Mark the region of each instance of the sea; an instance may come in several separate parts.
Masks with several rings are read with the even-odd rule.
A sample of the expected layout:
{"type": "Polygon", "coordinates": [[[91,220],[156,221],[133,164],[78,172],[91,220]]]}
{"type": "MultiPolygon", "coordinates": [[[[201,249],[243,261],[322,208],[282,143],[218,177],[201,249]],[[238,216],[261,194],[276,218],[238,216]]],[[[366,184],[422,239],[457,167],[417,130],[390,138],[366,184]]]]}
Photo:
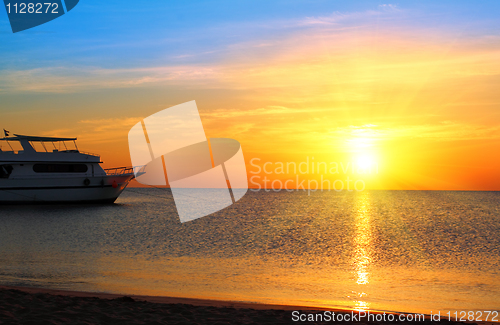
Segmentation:
{"type": "Polygon", "coordinates": [[[127,188],[113,205],[42,205],[0,206],[0,284],[95,292],[214,299],[245,302],[386,311],[424,313],[500,310],[500,192],[436,191],[364,191],[360,192],[248,191],[243,198],[231,206],[211,215],[185,223],[180,223],[171,191],[164,188],[127,188]]]}

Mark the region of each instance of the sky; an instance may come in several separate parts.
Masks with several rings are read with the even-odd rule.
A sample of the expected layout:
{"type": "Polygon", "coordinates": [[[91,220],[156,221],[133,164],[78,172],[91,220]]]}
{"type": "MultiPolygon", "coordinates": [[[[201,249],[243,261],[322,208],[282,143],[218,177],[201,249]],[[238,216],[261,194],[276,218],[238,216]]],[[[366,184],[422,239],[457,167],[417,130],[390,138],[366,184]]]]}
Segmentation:
{"type": "Polygon", "coordinates": [[[0,127],[18,134],[78,137],[81,150],[100,153],[105,167],[131,165],[126,137],[130,128],[143,118],[163,109],[195,99],[208,137],[230,137],[241,142],[252,187],[264,186],[263,176],[280,181],[303,179],[309,181],[362,180],[365,187],[371,189],[441,190],[500,190],[500,18],[500,1],[414,1],[391,2],[361,1],[152,1],[98,1],[82,0],[72,11],[50,22],[22,32],[12,33],[5,9],[0,10],[0,127]],[[312,168],[313,162],[329,165],[327,172],[280,170],[279,166],[308,165],[312,168]]]}

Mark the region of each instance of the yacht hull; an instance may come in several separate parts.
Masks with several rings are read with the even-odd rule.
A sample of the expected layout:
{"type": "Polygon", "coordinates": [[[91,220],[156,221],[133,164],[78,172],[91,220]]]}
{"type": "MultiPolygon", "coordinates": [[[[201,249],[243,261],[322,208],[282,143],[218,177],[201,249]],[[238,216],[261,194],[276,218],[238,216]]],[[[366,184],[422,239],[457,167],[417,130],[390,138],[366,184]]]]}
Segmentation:
{"type": "Polygon", "coordinates": [[[113,203],[126,187],[133,175],[107,175],[96,177],[73,177],[69,178],[65,177],[57,178],[26,178],[0,179],[0,204],[20,204],[33,203],[37,204],[50,203],[113,203]]]}

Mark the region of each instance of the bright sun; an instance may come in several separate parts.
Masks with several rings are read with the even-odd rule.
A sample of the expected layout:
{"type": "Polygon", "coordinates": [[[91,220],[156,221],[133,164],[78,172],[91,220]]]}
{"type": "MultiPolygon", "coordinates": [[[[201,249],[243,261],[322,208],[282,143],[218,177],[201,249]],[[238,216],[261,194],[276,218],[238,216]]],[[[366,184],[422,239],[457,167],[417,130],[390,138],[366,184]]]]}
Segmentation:
{"type": "Polygon", "coordinates": [[[369,169],[375,166],[376,165],[376,161],[374,157],[373,156],[368,154],[364,154],[357,157],[355,161],[356,161],[356,165],[358,168],[365,169],[369,169]]]}

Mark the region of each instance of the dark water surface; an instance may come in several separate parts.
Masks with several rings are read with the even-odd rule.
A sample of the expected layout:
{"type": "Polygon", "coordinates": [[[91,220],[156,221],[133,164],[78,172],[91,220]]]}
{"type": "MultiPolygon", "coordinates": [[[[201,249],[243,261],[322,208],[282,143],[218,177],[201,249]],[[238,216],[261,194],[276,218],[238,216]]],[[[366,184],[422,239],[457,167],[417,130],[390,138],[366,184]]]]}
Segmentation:
{"type": "Polygon", "coordinates": [[[438,311],[500,310],[500,192],[402,191],[316,192],[308,196],[306,192],[249,192],[234,205],[210,216],[183,224],[179,222],[170,191],[163,189],[132,189],[126,189],[115,205],[66,206],[0,206],[0,283],[7,285],[35,286],[61,289],[118,293],[210,298],[259,302],[430,313],[438,311]]]}

